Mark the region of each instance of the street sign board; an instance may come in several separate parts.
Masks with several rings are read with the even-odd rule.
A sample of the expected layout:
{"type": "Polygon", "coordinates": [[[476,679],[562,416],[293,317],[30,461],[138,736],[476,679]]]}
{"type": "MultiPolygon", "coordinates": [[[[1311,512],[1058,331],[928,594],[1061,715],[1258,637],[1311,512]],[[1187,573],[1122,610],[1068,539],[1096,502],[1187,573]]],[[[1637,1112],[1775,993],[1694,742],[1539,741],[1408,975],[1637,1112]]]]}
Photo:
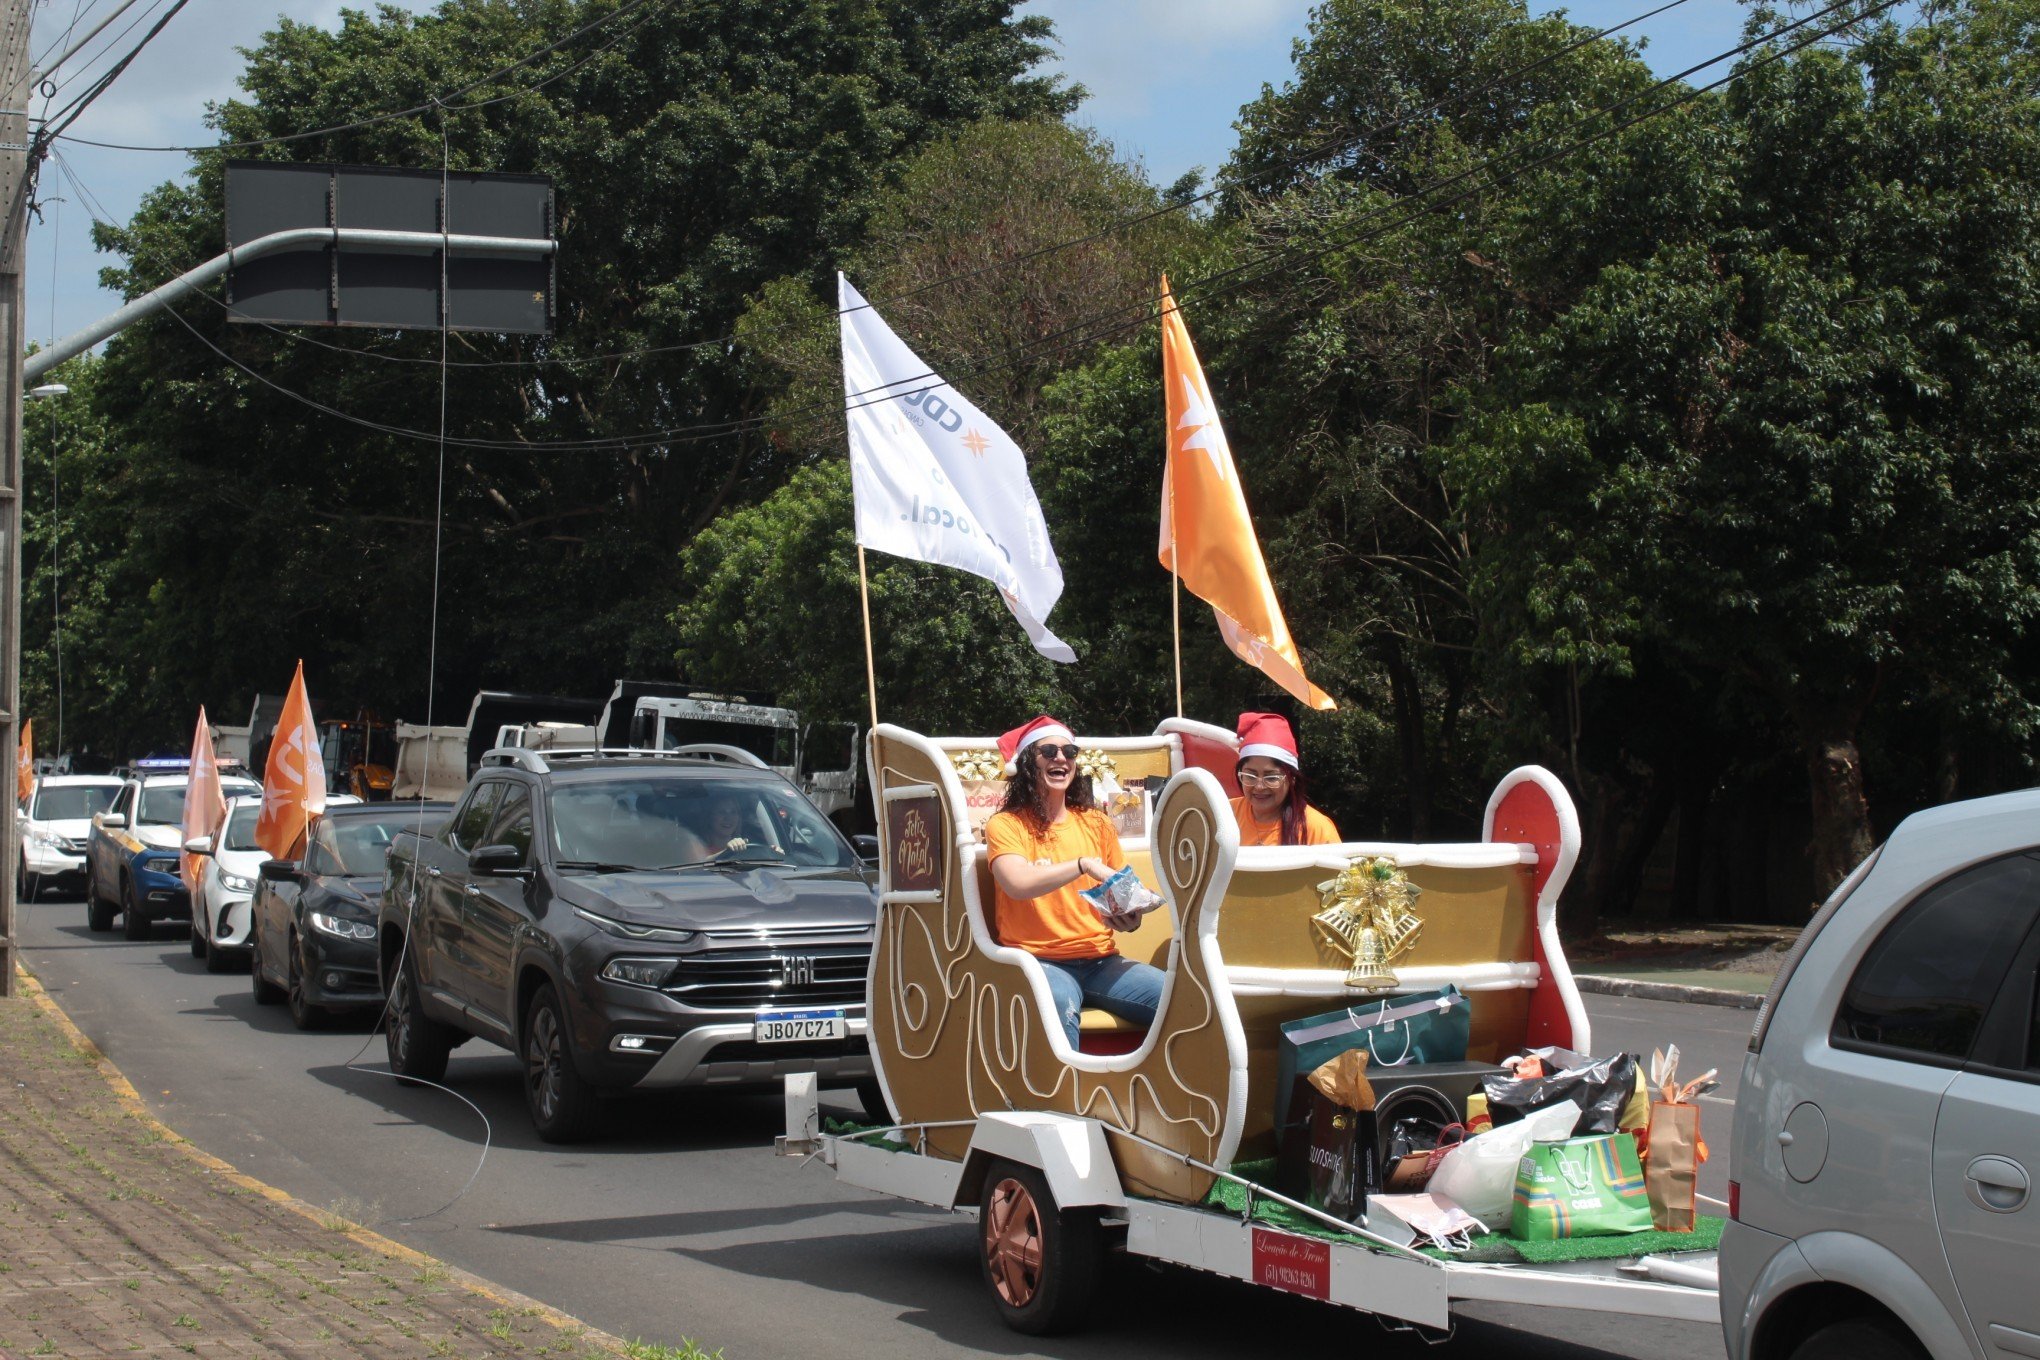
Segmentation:
{"type": "MultiPolygon", "coordinates": [[[[523,257],[454,249],[444,264],[445,296],[441,298],[441,251],[425,246],[367,249],[316,242],[236,263],[228,271],[227,300],[232,320],[272,324],[437,329],[443,316],[451,329],[528,334],[550,334],[555,310],[554,266],[551,255],[523,257]]],[[[548,240],[554,229],[553,185],[546,177],[454,171],[443,176],[440,171],[234,160],[225,169],[227,242],[231,250],[283,230],[325,227],[548,240]]]]}

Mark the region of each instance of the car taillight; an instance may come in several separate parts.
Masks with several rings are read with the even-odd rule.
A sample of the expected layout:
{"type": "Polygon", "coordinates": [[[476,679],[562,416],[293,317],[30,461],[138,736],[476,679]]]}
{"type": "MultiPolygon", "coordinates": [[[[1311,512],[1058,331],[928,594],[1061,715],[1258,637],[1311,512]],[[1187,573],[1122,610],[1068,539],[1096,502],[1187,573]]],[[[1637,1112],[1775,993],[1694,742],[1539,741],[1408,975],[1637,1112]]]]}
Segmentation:
{"type": "Polygon", "coordinates": [[[1729,1221],[1739,1221],[1739,1207],[1740,1187],[1738,1182],[1731,1179],[1728,1183],[1728,1195],[1727,1200],[1729,1221]]]}

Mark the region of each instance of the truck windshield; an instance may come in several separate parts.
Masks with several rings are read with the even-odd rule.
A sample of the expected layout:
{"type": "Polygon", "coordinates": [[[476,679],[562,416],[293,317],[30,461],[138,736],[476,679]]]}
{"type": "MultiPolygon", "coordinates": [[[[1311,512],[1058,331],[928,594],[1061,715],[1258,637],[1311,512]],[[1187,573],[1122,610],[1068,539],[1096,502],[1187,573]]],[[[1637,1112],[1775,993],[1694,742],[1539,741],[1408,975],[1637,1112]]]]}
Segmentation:
{"type": "Polygon", "coordinates": [[[118,784],[103,786],[64,786],[45,788],[37,792],[30,815],[34,819],[46,821],[81,820],[89,818],[105,809],[118,791],[118,784]]]}
{"type": "MultiPolygon", "coordinates": [[[[182,822],[188,784],[180,784],[169,786],[145,787],[141,792],[135,821],[137,825],[176,825],[182,822]]],[[[256,787],[245,782],[222,782],[222,793],[227,799],[259,792],[256,787]]]]}
{"type": "Polygon", "coordinates": [[[698,743],[714,743],[734,746],[756,755],[768,765],[783,769],[793,767],[796,757],[796,733],[794,729],[736,722],[713,718],[666,714],[661,719],[661,748],[670,750],[698,743]]]}
{"type": "Polygon", "coordinates": [[[774,779],[726,777],[692,771],[628,773],[612,779],[555,786],[550,793],[552,840],[557,863],[563,868],[650,869],[709,864],[780,864],[799,867],[849,868],[857,865],[853,853],[832,825],[796,791],[774,779]]]}

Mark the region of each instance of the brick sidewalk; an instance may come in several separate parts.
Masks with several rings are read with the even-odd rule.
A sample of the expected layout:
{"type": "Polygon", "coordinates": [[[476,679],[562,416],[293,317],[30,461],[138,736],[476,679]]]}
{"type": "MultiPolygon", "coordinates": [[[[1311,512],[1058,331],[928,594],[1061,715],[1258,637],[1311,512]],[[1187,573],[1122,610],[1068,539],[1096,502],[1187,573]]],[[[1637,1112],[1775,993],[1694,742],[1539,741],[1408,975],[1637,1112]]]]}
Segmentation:
{"type": "Polygon", "coordinates": [[[263,1186],[193,1148],[148,1115],[124,1079],[62,1020],[30,980],[0,1004],[0,1360],[152,1355],[403,1358],[536,1356],[684,1360],[697,1349],[625,1343],[263,1186]]]}

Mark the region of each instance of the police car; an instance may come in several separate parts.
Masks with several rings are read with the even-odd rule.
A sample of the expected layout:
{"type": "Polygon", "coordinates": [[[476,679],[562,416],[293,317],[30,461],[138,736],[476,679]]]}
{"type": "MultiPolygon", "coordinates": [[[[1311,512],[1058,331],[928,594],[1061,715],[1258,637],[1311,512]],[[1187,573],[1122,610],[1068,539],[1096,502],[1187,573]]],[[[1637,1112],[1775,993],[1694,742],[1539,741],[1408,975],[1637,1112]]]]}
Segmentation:
{"type": "MultiPolygon", "coordinates": [[[[109,808],[93,817],[87,848],[87,899],[89,928],[96,932],[111,931],[115,916],[123,917],[123,933],[130,941],[147,939],[156,920],[190,920],[191,903],[180,873],[184,803],[189,780],[189,761],[180,757],[138,760],[109,808]]],[[[243,776],[229,776],[223,768],[219,786],[226,799],[259,794],[259,785],[243,776]]]]}

